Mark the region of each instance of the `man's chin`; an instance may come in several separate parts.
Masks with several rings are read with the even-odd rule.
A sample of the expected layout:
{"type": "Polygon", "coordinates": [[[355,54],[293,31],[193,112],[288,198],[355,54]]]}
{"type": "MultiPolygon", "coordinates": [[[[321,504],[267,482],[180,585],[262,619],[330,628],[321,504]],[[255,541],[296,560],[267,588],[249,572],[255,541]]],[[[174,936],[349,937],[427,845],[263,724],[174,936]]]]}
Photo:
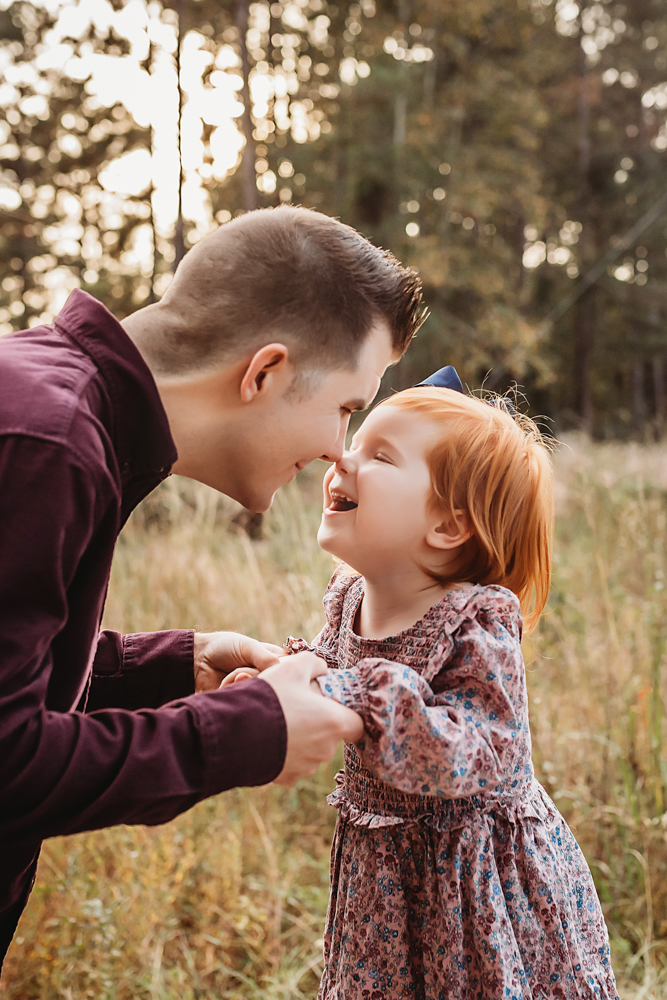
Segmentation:
{"type": "Polygon", "coordinates": [[[257,499],[249,500],[242,505],[251,513],[264,513],[268,511],[272,505],[275,494],[267,500],[261,500],[257,499]]]}
{"type": "Polygon", "coordinates": [[[253,490],[238,496],[232,497],[239,502],[248,510],[254,513],[263,513],[269,510],[278,491],[296,478],[297,472],[295,467],[293,472],[289,477],[276,484],[266,484],[262,483],[256,491],[253,490]]]}
{"type": "Polygon", "coordinates": [[[251,513],[264,513],[270,509],[276,494],[277,489],[270,493],[255,493],[242,497],[235,498],[251,513]]]}

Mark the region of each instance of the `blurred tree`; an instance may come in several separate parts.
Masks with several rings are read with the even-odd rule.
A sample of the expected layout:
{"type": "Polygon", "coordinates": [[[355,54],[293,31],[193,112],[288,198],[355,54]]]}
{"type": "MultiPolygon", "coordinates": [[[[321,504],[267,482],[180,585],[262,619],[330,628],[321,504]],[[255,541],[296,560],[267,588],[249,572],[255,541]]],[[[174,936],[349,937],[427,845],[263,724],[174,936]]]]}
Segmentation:
{"type": "Polygon", "coordinates": [[[664,48],[666,25],[660,1],[642,0],[629,10],[615,3],[578,4],[535,0],[482,0],[443,5],[430,2],[326,5],[331,43],[325,57],[338,95],[321,86],[319,104],[333,130],[310,144],[289,133],[283,168],[287,178],[281,195],[341,216],[420,270],[432,314],[410,353],[390,378],[395,388],[410,383],[445,359],[455,362],[471,385],[505,386],[515,379],[524,383],[536,406],[557,418],[560,426],[576,425],[603,435],[637,431],[649,412],[659,428],[665,406],[663,382],[664,231],[655,223],[632,249],[613,262],[550,331],[543,321],[660,196],[667,131],[659,110],[667,106],[664,48]]]}
{"type": "MultiPolygon", "coordinates": [[[[214,213],[232,214],[253,205],[260,207],[278,204],[280,200],[289,201],[303,189],[304,178],[297,176],[285,151],[288,143],[302,144],[312,142],[332,128],[327,119],[328,105],[339,89],[337,83],[338,73],[327,5],[321,0],[312,0],[308,3],[249,3],[245,0],[237,0],[235,23],[222,33],[221,40],[226,43],[218,52],[207,79],[222,65],[234,78],[240,71],[243,112],[240,116],[245,144],[243,154],[239,158],[240,169],[221,184],[214,175],[208,183],[214,213]]],[[[206,155],[209,162],[213,160],[212,150],[206,155]]]]}
{"type": "Polygon", "coordinates": [[[409,383],[446,360],[456,364],[470,385],[479,385],[490,371],[490,383],[499,386],[529,373],[546,383],[553,375],[535,339],[535,325],[525,317],[530,302],[524,288],[523,228],[528,219],[546,216],[538,148],[547,117],[540,98],[541,46],[547,50],[550,32],[534,24],[532,14],[502,0],[443,4],[429,1],[409,4],[380,3],[371,19],[371,6],[351,5],[336,33],[343,43],[333,58],[338,58],[341,88],[336,105],[327,109],[334,131],[313,145],[291,143],[290,155],[299,174],[308,179],[301,200],[341,216],[420,271],[432,314],[408,356],[391,376],[395,388],[409,383]]]}
{"type": "Polygon", "coordinates": [[[631,7],[609,0],[583,4],[563,0],[376,0],[334,4],[323,0],[175,0],[150,6],[146,45],[127,40],[110,17],[77,32],[26,0],[17,0],[1,15],[0,46],[6,81],[0,94],[1,138],[0,322],[16,327],[43,314],[51,283],[62,289],[83,283],[122,315],[164,289],[168,271],[209,228],[206,218],[190,219],[185,190],[198,190],[218,223],[255,206],[300,202],[341,217],[421,271],[431,314],[411,352],[388,379],[394,387],[406,385],[445,361],[456,363],[468,384],[503,388],[515,380],[524,384],[535,407],[557,418],[559,427],[575,425],[599,434],[661,432],[665,417],[665,219],[657,220],[627,248],[622,238],[660,197],[667,136],[667,27],[662,0],[634,0],[631,7]],[[178,101],[179,205],[174,240],[157,231],[150,186],[132,196],[113,195],[103,170],[127,152],[148,149],[160,160],[146,115],[137,125],[126,109],[132,102],[104,104],[82,67],[90,51],[121,61],[129,53],[152,82],[165,58],[175,64],[173,101],[178,101]],[[222,116],[222,95],[236,99],[235,124],[222,116]],[[188,84],[195,76],[206,101],[197,106],[188,84]],[[602,258],[605,265],[591,288],[584,279],[602,258]],[[139,236],[144,240],[143,264],[131,250],[139,236]],[[152,273],[146,273],[146,244],[153,255],[152,273]]]}
{"type": "Polygon", "coordinates": [[[56,290],[65,293],[77,285],[88,287],[122,313],[137,306],[137,285],[135,269],[120,266],[121,255],[130,247],[136,228],[146,222],[151,210],[144,199],[121,199],[106,192],[99,182],[100,173],[109,162],[128,151],[147,146],[147,134],[118,102],[107,108],[86,90],[85,82],[64,71],[62,61],[74,68],[79,54],[104,49],[107,54],[120,57],[128,48],[127,40],[91,24],[80,38],[54,37],[57,16],[24,0],[17,0],[0,13],[0,58],[4,66],[0,128],[0,170],[2,227],[0,233],[0,330],[22,327],[45,313],[56,290]]]}
{"type": "MultiPolygon", "coordinates": [[[[664,4],[650,0],[635,0],[631,6],[608,2],[579,6],[559,0],[554,7],[535,8],[552,31],[553,57],[543,83],[543,98],[550,125],[542,134],[543,190],[550,208],[546,216],[529,224],[524,258],[532,275],[532,314],[544,316],[570,298],[573,284],[581,281],[600,259],[623,247],[623,238],[664,194],[664,151],[667,146],[663,109],[666,105],[664,47],[667,37],[664,4]]],[[[654,222],[612,261],[592,287],[558,321],[551,332],[549,347],[557,377],[542,402],[565,426],[572,425],[606,436],[627,433],[643,434],[647,415],[651,413],[655,431],[660,432],[664,402],[661,373],[667,341],[664,332],[665,218],[654,222]]]]}

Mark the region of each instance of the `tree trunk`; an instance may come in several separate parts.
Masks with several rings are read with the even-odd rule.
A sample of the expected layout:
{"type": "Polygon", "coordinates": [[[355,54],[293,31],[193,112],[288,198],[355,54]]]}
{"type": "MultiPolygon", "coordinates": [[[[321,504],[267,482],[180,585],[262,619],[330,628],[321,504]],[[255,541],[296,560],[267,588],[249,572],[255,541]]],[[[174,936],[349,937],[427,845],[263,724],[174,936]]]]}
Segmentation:
{"type": "Polygon", "coordinates": [[[244,108],[242,119],[242,128],[245,139],[245,145],[242,157],[241,172],[244,207],[247,212],[258,208],[258,201],[255,170],[255,148],[253,136],[253,129],[249,80],[250,71],[247,38],[249,11],[249,0],[237,0],[237,16],[236,21],[239,37],[239,48],[243,83],[241,93],[241,98],[244,108]]]}
{"type": "Polygon", "coordinates": [[[640,360],[634,360],[632,368],[632,422],[633,432],[636,438],[642,439],[644,435],[645,419],[644,380],[644,363],[640,360]]]}
{"type": "Polygon", "coordinates": [[[400,93],[395,97],[394,114],[394,121],[393,144],[397,149],[401,149],[405,145],[406,133],[407,105],[407,98],[404,93],[400,93]]]}
{"type": "MultiPolygon", "coordinates": [[[[150,213],[149,223],[151,231],[152,245],[152,265],[148,303],[152,305],[157,299],[155,288],[159,264],[159,255],[157,243],[157,235],[156,220],[154,208],[154,198],[155,188],[153,176],[155,151],[154,146],[155,129],[152,120],[149,126],[149,148],[151,167],[151,178],[148,193],[148,201],[150,213]]],[[[145,62],[145,68],[149,75],[153,75],[155,51],[154,43],[150,41],[147,58],[145,62]]]]}
{"type": "Polygon", "coordinates": [[[664,432],[664,428],[666,412],[665,380],[664,363],[664,357],[662,353],[654,355],[652,362],[652,367],[655,413],[654,432],[656,440],[661,440],[664,432]]]}
{"type": "MultiPolygon", "coordinates": [[[[150,289],[148,303],[151,304],[157,302],[157,295],[155,289],[159,266],[159,253],[157,243],[157,234],[156,221],[153,202],[154,191],[155,189],[152,180],[149,192],[150,218],[149,222],[151,230],[152,242],[152,267],[150,281],[150,289]]],[[[151,159],[153,154],[153,143],[151,138],[151,159]]]]}
{"type": "Polygon", "coordinates": [[[178,148],[178,201],[177,216],[174,235],[174,251],[173,272],[175,273],[178,266],[185,254],[184,227],[182,198],[184,178],[183,174],[182,151],[182,117],[184,98],[181,82],[181,55],[183,35],[183,0],[176,0],[175,8],[178,20],[177,35],[177,46],[175,55],[178,93],[177,150],[178,148]]]}
{"type": "Polygon", "coordinates": [[[574,408],[579,420],[579,428],[590,436],[593,429],[593,410],[591,376],[595,329],[595,289],[591,288],[579,300],[575,317],[574,342],[574,389],[575,393],[574,408]]]}
{"type": "MultiPolygon", "coordinates": [[[[574,408],[579,420],[579,427],[590,436],[593,428],[593,416],[591,382],[592,359],[595,328],[595,292],[592,287],[579,301],[574,322],[574,362],[573,381],[575,388],[574,408]]],[[[590,229],[588,208],[591,147],[590,140],[590,106],[589,83],[585,54],[581,51],[580,56],[578,107],[578,164],[579,216],[583,227],[581,244],[582,264],[590,266],[589,262],[595,258],[595,246],[590,229]]]]}

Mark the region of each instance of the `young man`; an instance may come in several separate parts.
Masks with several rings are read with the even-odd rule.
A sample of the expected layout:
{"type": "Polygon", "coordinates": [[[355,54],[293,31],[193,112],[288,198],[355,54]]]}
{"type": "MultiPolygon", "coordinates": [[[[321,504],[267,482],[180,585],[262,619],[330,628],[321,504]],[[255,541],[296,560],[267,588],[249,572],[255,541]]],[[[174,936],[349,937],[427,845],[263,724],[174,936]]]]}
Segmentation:
{"type": "Polygon", "coordinates": [[[131,510],[171,471],[205,482],[258,512],[269,508],[275,491],[317,456],[333,462],[341,456],[350,412],[370,405],[387,365],[402,355],[421,320],[420,291],[416,276],[347,227],[315,212],[285,208],[247,214],[210,235],[187,255],[162,301],[137,312],[120,324],[91,296],[75,291],[52,327],[39,327],[0,339],[0,958],[4,955],[30,891],[42,838],[122,823],[163,823],[204,798],[234,786],[293,781],[332,757],[339,739],[357,740],[363,731],[359,716],[312,691],[310,681],[326,667],[307,652],[278,663],[274,648],[233,633],[194,634],[189,630],[133,635],[98,632],[116,537],[131,510]],[[225,674],[239,665],[270,665],[259,679],[217,690],[225,674]]]}

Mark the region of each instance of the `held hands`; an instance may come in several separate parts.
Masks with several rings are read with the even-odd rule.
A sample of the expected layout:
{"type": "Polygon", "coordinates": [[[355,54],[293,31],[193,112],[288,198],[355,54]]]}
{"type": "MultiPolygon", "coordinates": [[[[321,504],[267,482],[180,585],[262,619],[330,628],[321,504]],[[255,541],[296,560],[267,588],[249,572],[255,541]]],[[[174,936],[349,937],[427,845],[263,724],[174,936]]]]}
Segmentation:
{"type": "Polygon", "coordinates": [[[195,691],[211,691],[262,674],[262,680],[271,685],[277,696],[287,725],[287,752],[283,769],[275,780],[277,785],[293,785],[295,781],[315,772],[319,765],[332,758],[340,741],[356,744],[364,734],[364,725],[357,713],[322,694],[314,679],[327,671],[327,665],[320,657],[308,652],[287,656],[282,648],[235,632],[195,633],[195,691]]]}
{"type": "Polygon", "coordinates": [[[259,641],[235,632],[214,632],[210,633],[194,633],[194,676],[196,693],[216,690],[225,684],[234,680],[256,676],[258,672],[276,664],[285,653],[281,647],[259,641]]]}
{"type": "Polygon", "coordinates": [[[258,641],[234,632],[196,633],[194,637],[195,692],[212,691],[240,681],[256,677],[261,673],[261,679],[273,688],[278,698],[285,718],[287,730],[287,751],[283,769],[275,780],[277,784],[290,785],[300,778],[314,773],[319,765],[334,757],[339,741],[358,742],[364,733],[363,722],[357,713],[322,695],[315,678],[328,670],[325,661],[307,650],[289,657],[281,647],[258,641]]]}
{"type": "Polygon", "coordinates": [[[274,780],[276,784],[291,785],[300,777],[314,773],[319,764],[332,758],[340,741],[359,742],[364,732],[363,722],[357,713],[322,695],[314,679],[328,670],[325,661],[312,653],[305,651],[288,657],[278,664],[263,671],[261,680],[271,685],[279,699],[286,721],[288,737],[286,758],[282,773],[274,780]]]}
{"type": "MultiPolygon", "coordinates": [[[[221,688],[245,680],[251,679],[259,675],[260,670],[249,666],[236,668],[225,677],[220,685],[221,688]]],[[[286,655],[284,651],[281,651],[282,656],[286,655]]],[[[269,664],[270,667],[276,664],[269,664]]]]}

